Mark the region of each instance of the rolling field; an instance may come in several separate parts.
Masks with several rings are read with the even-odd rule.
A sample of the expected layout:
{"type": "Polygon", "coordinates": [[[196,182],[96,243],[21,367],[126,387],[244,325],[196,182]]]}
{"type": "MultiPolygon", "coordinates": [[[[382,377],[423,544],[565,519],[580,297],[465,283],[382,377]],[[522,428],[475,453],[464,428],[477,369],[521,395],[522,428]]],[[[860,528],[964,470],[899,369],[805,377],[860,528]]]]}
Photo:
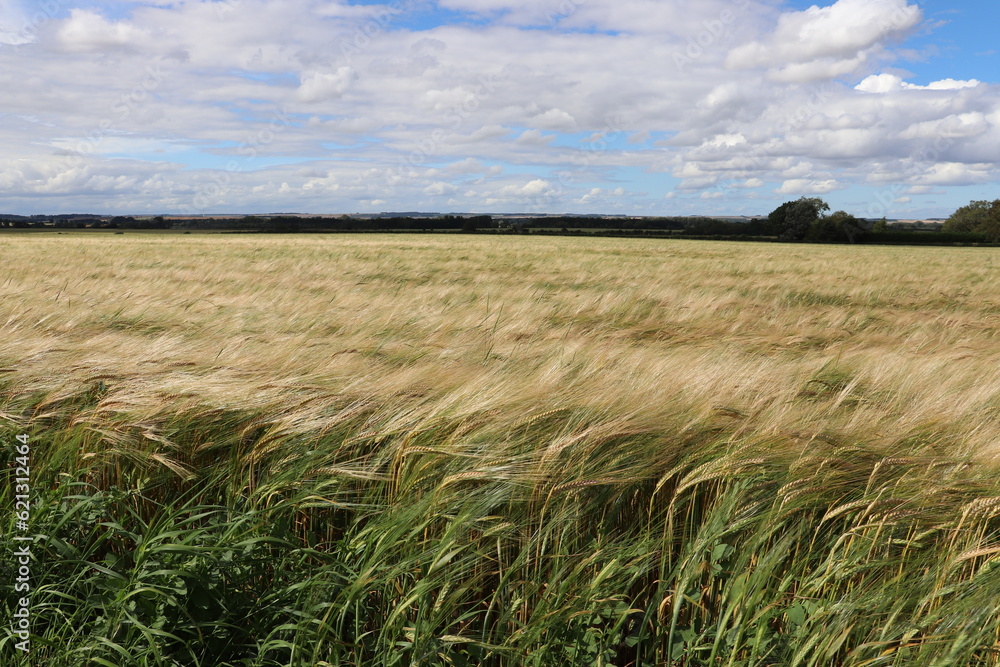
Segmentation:
{"type": "Polygon", "coordinates": [[[594,239],[455,236],[214,236],[0,234],[0,429],[7,472],[0,486],[4,517],[0,563],[0,663],[51,665],[358,666],[471,665],[521,666],[1000,665],[1000,251],[993,249],[860,247],[594,239]],[[31,435],[31,663],[21,657],[9,628],[21,594],[15,592],[15,436],[31,435]]]}

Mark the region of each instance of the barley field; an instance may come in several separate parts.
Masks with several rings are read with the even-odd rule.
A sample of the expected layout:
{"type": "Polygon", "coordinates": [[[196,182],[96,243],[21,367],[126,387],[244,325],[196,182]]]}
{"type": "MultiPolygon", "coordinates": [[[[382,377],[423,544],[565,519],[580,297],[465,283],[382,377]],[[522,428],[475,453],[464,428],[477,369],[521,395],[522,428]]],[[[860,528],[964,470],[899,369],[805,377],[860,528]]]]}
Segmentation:
{"type": "Polygon", "coordinates": [[[1,664],[237,666],[514,666],[1000,665],[1000,250],[981,248],[850,247],[649,240],[463,236],[0,235],[0,428],[4,457],[1,664]],[[22,594],[15,592],[15,437],[29,433],[32,483],[31,654],[24,658],[10,622],[22,594]]]}

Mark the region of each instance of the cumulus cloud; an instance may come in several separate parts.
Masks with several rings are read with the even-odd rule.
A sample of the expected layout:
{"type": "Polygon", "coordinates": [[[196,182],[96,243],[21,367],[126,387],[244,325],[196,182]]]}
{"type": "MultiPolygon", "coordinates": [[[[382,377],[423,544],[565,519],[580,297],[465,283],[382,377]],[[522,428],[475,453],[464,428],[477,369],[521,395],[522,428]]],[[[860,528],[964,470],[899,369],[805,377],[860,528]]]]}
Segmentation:
{"type": "Polygon", "coordinates": [[[551,184],[547,181],[540,179],[535,179],[519,188],[514,188],[511,192],[521,196],[538,196],[551,191],[551,184]]]}
{"type": "Polygon", "coordinates": [[[955,139],[975,137],[982,135],[990,129],[990,125],[985,115],[979,111],[966,113],[954,114],[935,120],[914,123],[899,134],[902,139],[932,141],[940,138],[949,139],[955,139]]]}
{"type": "Polygon", "coordinates": [[[916,181],[923,185],[946,186],[961,186],[985,183],[995,179],[996,175],[996,166],[989,164],[940,163],[929,166],[925,172],[916,181]]]}
{"type": "Polygon", "coordinates": [[[529,145],[540,146],[551,143],[557,136],[553,134],[546,134],[537,128],[532,130],[527,130],[520,134],[517,139],[517,143],[529,145]]]}
{"type": "MultiPolygon", "coordinates": [[[[439,0],[437,6],[477,17],[478,21],[418,28],[405,6],[353,4],[344,0],[181,2],[156,0],[111,13],[80,7],[38,25],[38,38],[14,49],[0,46],[1,140],[6,151],[0,174],[6,207],[59,205],[69,210],[147,208],[160,211],[292,210],[347,212],[381,206],[438,209],[443,201],[456,210],[619,210],[627,213],[664,205],[729,205],[737,198],[830,194],[857,184],[901,184],[915,200],[954,185],[992,182],[994,156],[1000,153],[1000,93],[994,85],[967,78],[964,72],[922,86],[902,78],[897,45],[923,21],[918,5],[904,0],[832,0],[800,12],[770,0],[634,0],[540,3],[523,0],[439,0]],[[31,204],[42,193],[54,198],[31,204]]],[[[0,4],[0,45],[10,43],[17,6],[0,4]]]]}
{"type": "Polygon", "coordinates": [[[577,128],[577,121],[572,115],[565,111],[557,108],[555,108],[533,117],[530,121],[535,127],[548,130],[555,130],[572,131],[577,128]]]}
{"type": "Polygon", "coordinates": [[[900,77],[892,74],[879,74],[869,76],[856,86],[856,89],[863,92],[880,94],[897,92],[907,90],[937,90],[946,91],[977,87],[982,83],[975,79],[962,81],[951,79],[946,79],[933,82],[925,86],[918,85],[906,82],[900,77]]]}
{"type": "Polygon", "coordinates": [[[576,203],[587,205],[606,205],[615,200],[626,196],[627,192],[624,186],[612,189],[598,188],[593,188],[586,194],[576,200],[576,203]]]}
{"type": "Polygon", "coordinates": [[[425,188],[424,189],[424,193],[431,196],[437,196],[450,195],[458,191],[458,187],[452,184],[442,181],[438,181],[425,188]]]}
{"type": "Polygon", "coordinates": [[[836,190],[840,187],[837,181],[833,179],[821,181],[802,179],[794,179],[785,181],[778,189],[777,192],[783,195],[821,195],[828,194],[836,190]]]}
{"type": "Polygon", "coordinates": [[[345,93],[356,76],[354,69],[348,66],[343,66],[332,72],[326,72],[314,71],[303,74],[301,78],[301,82],[296,93],[298,99],[303,102],[311,103],[338,98],[345,93]]]}
{"type": "Polygon", "coordinates": [[[72,9],[69,19],[63,22],[58,33],[58,38],[61,44],[66,50],[74,52],[101,51],[121,49],[128,50],[138,50],[149,44],[151,39],[151,32],[126,21],[111,22],[94,11],[82,9],[72,9]]]}
{"type": "Polygon", "coordinates": [[[825,7],[813,6],[801,12],[792,12],[782,15],[773,33],[764,39],[751,42],[733,49],[728,56],[727,66],[737,69],[767,67],[775,80],[786,82],[804,82],[831,79],[855,72],[866,63],[874,52],[882,48],[886,42],[906,34],[920,23],[922,16],[919,6],[909,4],[907,0],[839,0],[832,5],[825,7]]]}

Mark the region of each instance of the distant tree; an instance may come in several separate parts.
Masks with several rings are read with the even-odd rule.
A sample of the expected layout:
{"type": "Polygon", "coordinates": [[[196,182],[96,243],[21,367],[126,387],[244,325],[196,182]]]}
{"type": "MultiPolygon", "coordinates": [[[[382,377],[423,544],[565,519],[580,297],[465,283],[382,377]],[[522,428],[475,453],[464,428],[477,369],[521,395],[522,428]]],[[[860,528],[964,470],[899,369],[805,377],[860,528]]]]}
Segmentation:
{"type": "Polygon", "coordinates": [[[771,236],[775,235],[774,231],[771,226],[770,221],[766,219],[755,218],[744,224],[746,227],[746,235],[751,236],[771,236]]]}
{"type": "Polygon", "coordinates": [[[888,231],[888,225],[887,220],[884,216],[883,218],[875,222],[873,229],[874,232],[879,233],[883,233],[888,231]]]}
{"type": "MultiPolygon", "coordinates": [[[[803,197],[797,200],[784,203],[776,209],[767,217],[773,232],[783,240],[795,241],[804,240],[814,231],[814,225],[821,217],[823,212],[831,210],[829,206],[823,199],[803,197]]],[[[814,233],[821,233],[821,228],[814,233]]]]}
{"type": "Polygon", "coordinates": [[[989,241],[994,242],[1000,241],[1000,199],[991,202],[983,200],[973,201],[969,204],[960,208],[950,216],[943,226],[942,231],[950,233],[974,233],[984,235],[989,241]]]}
{"type": "Polygon", "coordinates": [[[841,224],[847,217],[853,217],[842,211],[838,211],[829,216],[821,216],[813,220],[805,237],[805,240],[817,243],[834,243],[843,242],[847,240],[842,229],[841,224]]]}
{"type": "Polygon", "coordinates": [[[296,233],[300,231],[301,227],[301,222],[299,218],[291,216],[276,216],[267,220],[263,227],[265,231],[277,233],[296,233]]]}
{"type": "Polygon", "coordinates": [[[854,243],[860,241],[864,234],[873,227],[871,223],[859,219],[844,211],[838,211],[830,215],[818,218],[811,227],[807,240],[815,242],[838,243],[854,243]]]}

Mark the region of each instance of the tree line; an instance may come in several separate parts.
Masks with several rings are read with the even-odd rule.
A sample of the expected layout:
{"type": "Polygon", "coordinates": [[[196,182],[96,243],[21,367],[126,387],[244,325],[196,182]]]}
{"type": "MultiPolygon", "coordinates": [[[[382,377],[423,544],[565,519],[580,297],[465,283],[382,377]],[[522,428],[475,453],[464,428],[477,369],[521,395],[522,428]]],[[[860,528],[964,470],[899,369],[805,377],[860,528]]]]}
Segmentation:
{"type": "Polygon", "coordinates": [[[172,219],[161,216],[150,218],[119,216],[107,218],[89,214],[46,216],[0,216],[0,228],[47,228],[168,229],[274,233],[371,232],[407,232],[525,233],[658,236],[780,241],[784,242],[834,243],[963,244],[1000,243],[1000,200],[971,202],[950,216],[939,231],[917,231],[894,228],[884,219],[875,221],[858,218],[842,210],[831,213],[829,204],[820,198],[803,197],[781,204],[766,217],[737,221],[704,217],[675,217],[532,216],[508,217],[443,215],[435,217],[414,217],[406,215],[377,217],[276,215],[223,218],[172,219]]]}

